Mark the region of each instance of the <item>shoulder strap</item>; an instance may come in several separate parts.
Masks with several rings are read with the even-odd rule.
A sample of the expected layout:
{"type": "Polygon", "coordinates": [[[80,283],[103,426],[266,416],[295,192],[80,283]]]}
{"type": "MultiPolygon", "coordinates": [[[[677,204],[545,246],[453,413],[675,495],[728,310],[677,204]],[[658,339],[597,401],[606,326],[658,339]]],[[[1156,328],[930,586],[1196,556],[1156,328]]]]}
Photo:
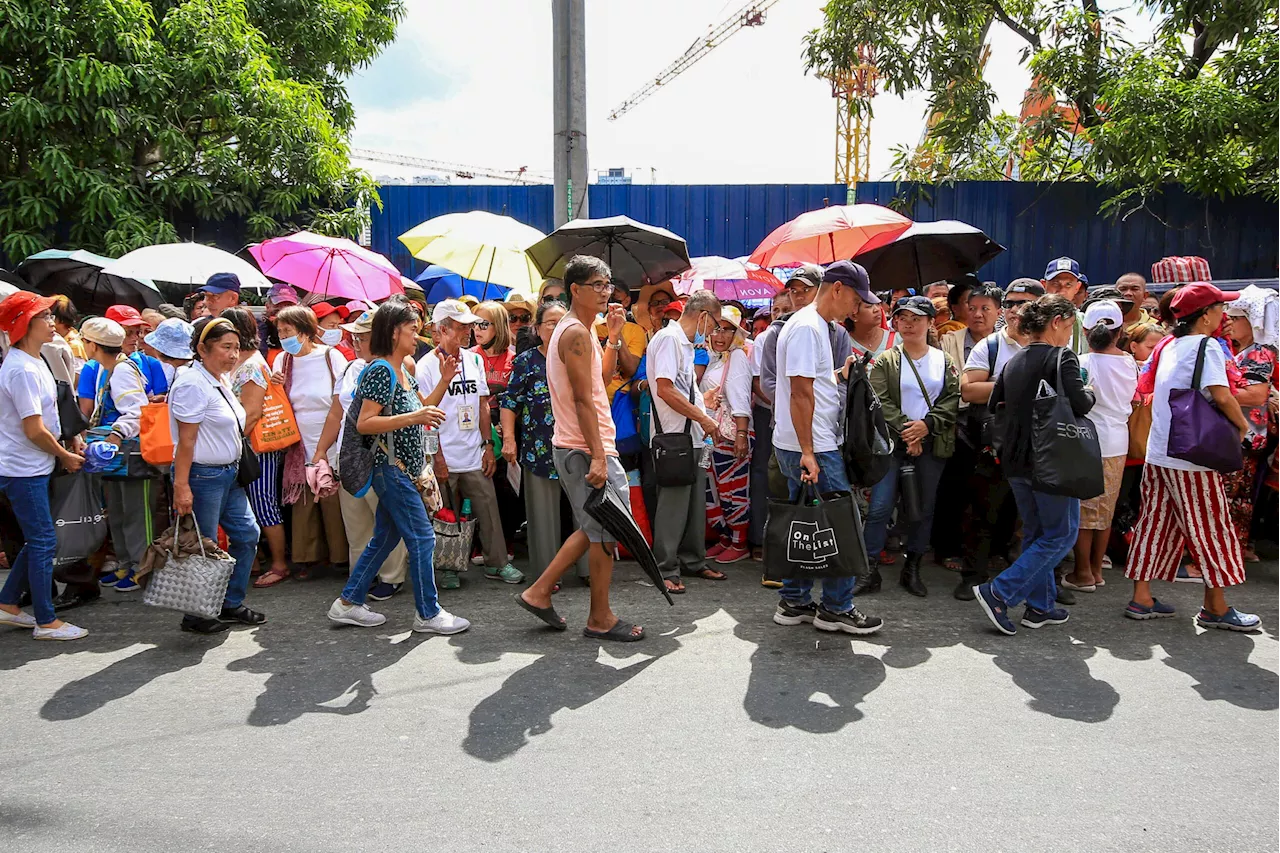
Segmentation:
{"type": "Polygon", "coordinates": [[[999,349],[999,343],[998,332],[993,332],[989,337],[987,344],[988,366],[988,370],[989,376],[994,377],[995,373],[996,363],[998,359],[999,349]]]}
{"type": "Polygon", "coordinates": [[[1062,396],[1064,392],[1062,374],[1062,367],[1066,349],[1065,347],[1059,347],[1058,350],[1056,364],[1056,371],[1055,390],[1058,395],[1062,396]]]}
{"type": "Polygon", "coordinates": [[[905,349],[899,348],[902,359],[907,361],[914,375],[924,399],[931,410],[933,403],[926,389],[921,376],[918,371],[913,360],[905,351],[905,349]]]}
{"type": "Polygon", "coordinates": [[[1201,383],[1207,347],[1211,339],[1206,335],[1199,346],[1190,387],[1195,390],[1201,390],[1201,383]]]}

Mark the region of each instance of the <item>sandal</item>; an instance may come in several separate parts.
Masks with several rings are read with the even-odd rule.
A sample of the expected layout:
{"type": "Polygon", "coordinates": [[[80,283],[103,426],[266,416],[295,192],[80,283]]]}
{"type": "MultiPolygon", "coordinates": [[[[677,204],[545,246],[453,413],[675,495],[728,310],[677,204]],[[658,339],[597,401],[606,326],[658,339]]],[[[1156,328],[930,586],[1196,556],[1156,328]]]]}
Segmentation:
{"type": "Polygon", "coordinates": [[[312,564],[299,564],[293,572],[293,576],[296,580],[303,581],[310,580],[312,576],[314,567],[312,564]]]}
{"type": "Polygon", "coordinates": [[[567,629],[567,622],[555,610],[553,606],[544,607],[538,607],[525,600],[521,594],[517,594],[515,598],[519,606],[535,616],[549,626],[558,631],[563,631],[567,629]]]}
{"type": "Polygon", "coordinates": [[[673,594],[684,594],[686,589],[682,581],[678,578],[673,579],[669,578],[664,578],[664,584],[668,593],[673,594]]]}
{"type": "Polygon", "coordinates": [[[691,572],[685,572],[690,576],[712,581],[723,581],[729,579],[726,573],[708,567],[704,567],[703,569],[691,572]]]}
{"type": "Polygon", "coordinates": [[[959,572],[963,571],[964,567],[962,560],[956,557],[947,557],[942,562],[942,566],[949,571],[959,572]]]}
{"type": "Polygon", "coordinates": [[[287,571],[280,573],[273,571],[269,571],[257,577],[253,582],[253,587],[259,589],[268,588],[276,585],[286,580],[290,577],[290,573],[287,571]]]}
{"type": "Polygon", "coordinates": [[[645,635],[642,628],[638,635],[631,633],[636,626],[623,622],[620,618],[609,631],[597,631],[588,627],[584,627],[583,636],[590,639],[603,640],[619,642],[635,642],[644,639],[645,635]]]}

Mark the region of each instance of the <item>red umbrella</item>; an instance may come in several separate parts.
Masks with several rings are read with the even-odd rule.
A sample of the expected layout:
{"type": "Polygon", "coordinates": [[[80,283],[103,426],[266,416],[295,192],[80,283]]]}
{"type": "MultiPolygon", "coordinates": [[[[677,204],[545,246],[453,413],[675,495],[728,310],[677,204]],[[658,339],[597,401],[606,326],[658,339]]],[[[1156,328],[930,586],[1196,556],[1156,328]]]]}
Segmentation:
{"type": "Polygon", "coordinates": [[[830,207],[805,213],[775,229],[753,252],[748,260],[762,267],[774,267],[797,263],[830,264],[837,260],[849,260],[856,254],[891,242],[912,225],[911,220],[883,206],[871,204],[856,204],[830,207]]]}

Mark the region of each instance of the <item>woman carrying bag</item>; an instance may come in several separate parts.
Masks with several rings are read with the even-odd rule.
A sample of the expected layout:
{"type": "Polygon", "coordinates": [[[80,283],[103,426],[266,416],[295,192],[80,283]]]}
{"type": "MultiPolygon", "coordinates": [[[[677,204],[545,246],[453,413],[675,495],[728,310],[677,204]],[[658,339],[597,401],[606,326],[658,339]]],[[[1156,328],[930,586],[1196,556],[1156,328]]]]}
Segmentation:
{"type": "Polygon", "coordinates": [[[1173,616],[1176,608],[1153,598],[1152,580],[1174,581],[1184,548],[1203,572],[1204,602],[1195,620],[1200,627],[1252,632],[1261,626],[1260,618],[1228,606],[1223,588],[1245,582],[1245,574],[1239,539],[1233,526],[1222,472],[1184,458],[1193,454],[1178,440],[1184,433],[1187,411],[1180,408],[1177,424],[1171,401],[1186,403],[1190,389],[1213,404],[1217,414],[1198,423],[1206,432],[1193,437],[1200,449],[1221,451],[1224,442],[1246,438],[1250,426],[1230,388],[1225,354],[1211,336],[1218,328],[1224,313],[1224,304],[1238,298],[1204,282],[1181,287],[1169,305],[1175,319],[1173,338],[1153,354],[1149,370],[1153,373],[1152,420],[1142,481],[1143,505],[1125,573],[1134,583],[1134,593],[1124,615],[1139,620],[1173,616]]]}
{"type": "Polygon", "coordinates": [[[194,513],[199,530],[212,538],[220,525],[228,537],[228,551],[236,562],[219,617],[209,618],[187,614],[181,624],[182,630],[209,635],[228,629],[232,624],[261,625],[267,618],[244,605],[261,530],[252,512],[245,487],[257,477],[257,460],[244,437],[245,412],[232,391],[227,376],[236,367],[240,352],[240,334],[228,318],[202,318],[195,323],[192,341],[195,360],[190,368],[178,373],[168,396],[172,433],[176,438],[174,462],[174,511],[180,516],[194,513]]]}
{"type": "Polygon", "coordinates": [[[890,517],[901,493],[907,525],[907,552],[899,584],[914,596],[925,596],[928,592],[920,577],[920,565],[929,545],[938,484],[948,458],[953,454],[960,397],[959,370],[949,355],[927,343],[936,308],[928,298],[916,296],[900,299],[893,308],[892,320],[899,342],[876,358],[869,373],[870,384],[881,402],[886,423],[895,434],[896,448],[893,463],[884,477],[872,488],[864,535],[872,571],[857,583],[855,596],[879,590],[882,580],[877,567],[879,555],[884,547],[890,517]]]}
{"type": "Polygon", "coordinates": [[[1094,395],[1084,387],[1078,360],[1070,346],[1075,329],[1076,307],[1061,295],[1046,295],[1023,307],[1019,320],[1022,332],[1029,336],[1030,343],[1011,358],[996,381],[988,405],[992,412],[1004,411],[999,460],[1008,478],[1023,524],[1023,543],[1020,557],[992,581],[973,588],[976,599],[997,630],[1009,636],[1018,631],[1008,611],[1025,602],[1026,608],[1020,624],[1031,629],[1067,622],[1070,613],[1055,605],[1056,587],[1055,569],[1077,540],[1080,517],[1080,499],[1033,488],[1036,475],[1034,423],[1037,399],[1044,386],[1062,390],[1076,419],[1086,416],[1094,405],[1094,395]]]}
{"type": "MultiPolygon", "coordinates": [[[[718,321],[708,338],[711,351],[710,362],[700,384],[707,410],[713,413],[719,427],[713,437],[712,470],[715,481],[713,490],[708,482],[708,519],[712,519],[717,509],[723,521],[719,542],[707,550],[707,557],[722,565],[735,563],[751,556],[747,539],[750,520],[750,462],[755,439],[751,424],[752,373],[750,359],[745,348],[746,336],[741,325],[741,312],[734,306],[724,306],[718,321]]],[[[705,566],[700,575],[705,579],[722,580],[728,577],[722,572],[705,566]]]]}

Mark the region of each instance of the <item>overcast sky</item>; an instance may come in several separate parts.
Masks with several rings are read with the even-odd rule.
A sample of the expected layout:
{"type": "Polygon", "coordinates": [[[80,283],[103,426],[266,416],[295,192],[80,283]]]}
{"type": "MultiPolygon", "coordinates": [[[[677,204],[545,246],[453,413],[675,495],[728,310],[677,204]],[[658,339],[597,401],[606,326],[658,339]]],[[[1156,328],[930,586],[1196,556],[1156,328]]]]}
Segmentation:
{"type": "MultiPolygon", "coordinates": [[[[802,37],[822,23],[821,4],[815,0],[780,0],[768,13],[764,26],[743,29],[670,84],[614,123],[606,120],[611,110],[676,58],[711,25],[739,9],[746,0],[599,0],[587,3],[587,92],[589,156],[592,171],[621,166],[635,173],[635,181],[666,183],[820,183],[833,181],[835,109],[828,84],[804,72],[802,37]]],[[[475,0],[467,3],[409,0],[396,43],[349,84],[357,112],[355,146],[489,168],[514,169],[523,166],[550,174],[552,162],[551,3],[526,0],[475,0]]],[[[893,146],[918,141],[924,121],[924,96],[919,93],[904,100],[882,94],[875,100],[872,133],[872,180],[889,170],[893,146]]],[[[1021,41],[996,24],[991,35],[992,55],[985,71],[999,98],[998,107],[1016,113],[1030,76],[1017,62],[1021,41]]],[[[391,166],[370,166],[376,174],[404,173],[391,166]]]]}

